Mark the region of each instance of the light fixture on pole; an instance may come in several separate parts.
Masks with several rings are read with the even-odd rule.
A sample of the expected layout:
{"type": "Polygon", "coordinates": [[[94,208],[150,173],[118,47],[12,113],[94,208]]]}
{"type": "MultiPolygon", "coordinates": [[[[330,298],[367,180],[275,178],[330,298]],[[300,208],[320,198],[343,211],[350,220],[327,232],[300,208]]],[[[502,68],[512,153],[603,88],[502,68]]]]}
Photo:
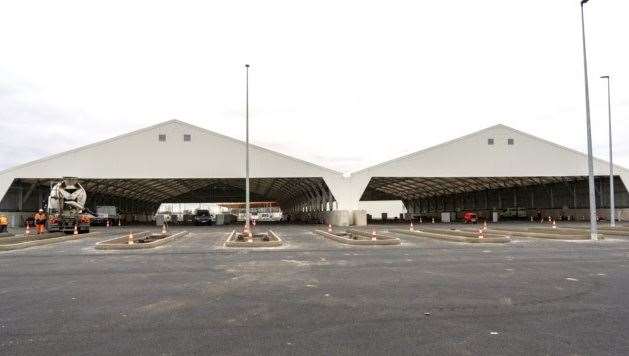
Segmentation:
{"type": "Polygon", "coordinates": [[[592,240],[598,240],[597,229],[596,199],[595,198],[595,184],[593,168],[592,138],[591,133],[590,105],[589,98],[589,92],[588,75],[587,62],[586,43],[585,32],[584,11],[583,6],[590,0],[581,0],[581,7],[582,33],[583,49],[584,71],[585,87],[586,121],[587,131],[588,165],[589,200],[590,216],[590,235],[592,240]]]}
{"type": "Polygon", "coordinates": [[[609,162],[610,172],[609,176],[610,182],[610,226],[615,228],[615,205],[614,182],[613,152],[612,145],[612,131],[611,108],[611,95],[610,80],[611,80],[609,75],[601,76],[602,79],[607,79],[608,106],[608,116],[609,138],[609,162]]]}
{"type": "Polygon", "coordinates": [[[250,193],[249,170],[249,70],[250,64],[245,64],[246,72],[246,178],[245,182],[246,204],[245,231],[247,234],[250,230],[250,193]]]}

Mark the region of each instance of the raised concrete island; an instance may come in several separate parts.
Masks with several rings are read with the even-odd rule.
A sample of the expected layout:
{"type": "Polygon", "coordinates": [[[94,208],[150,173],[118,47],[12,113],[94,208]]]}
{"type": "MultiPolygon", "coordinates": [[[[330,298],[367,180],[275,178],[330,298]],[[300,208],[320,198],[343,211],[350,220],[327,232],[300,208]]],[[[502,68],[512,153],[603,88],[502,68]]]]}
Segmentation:
{"type": "Polygon", "coordinates": [[[103,250],[120,250],[153,248],[159,246],[169,243],[180,237],[186,236],[188,232],[184,231],[173,233],[152,233],[148,231],[144,231],[142,232],[123,235],[109,240],[98,242],[95,247],[96,249],[103,250]]]}
{"type": "Polygon", "coordinates": [[[233,230],[224,244],[225,247],[247,248],[266,247],[278,247],[283,245],[283,241],[276,233],[271,230],[268,230],[268,233],[254,233],[250,235],[247,234],[237,233],[236,230],[233,230]]]}
{"type": "Polygon", "coordinates": [[[371,232],[354,229],[348,229],[344,231],[331,231],[315,230],[315,233],[332,240],[342,243],[352,245],[399,245],[402,241],[397,238],[380,234],[374,230],[371,232]]]}
{"type": "Polygon", "coordinates": [[[45,245],[88,237],[101,234],[101,232],[92,232],[85,234],[69,234],[59,233],[46,233],[39,235],[35,234],[23,235],[18,235],[10,237],[7,237],[0,239],[0,251],[4,251],[20,249],[36,246],[45,245]]]}
{"type": "Polygon", "coordinates": [[[506,243],[511,241],[510,237],[502,233],[493,233],[486,231],[481,234],[478,232],[467,231],[451,229],[449,230],[445,229],[431,228],[421,226],[416,229],[392,229],[389,231],[396,233],[414,236],[425,237],[447,241],[455,242],[476,243],[506,243]]]}

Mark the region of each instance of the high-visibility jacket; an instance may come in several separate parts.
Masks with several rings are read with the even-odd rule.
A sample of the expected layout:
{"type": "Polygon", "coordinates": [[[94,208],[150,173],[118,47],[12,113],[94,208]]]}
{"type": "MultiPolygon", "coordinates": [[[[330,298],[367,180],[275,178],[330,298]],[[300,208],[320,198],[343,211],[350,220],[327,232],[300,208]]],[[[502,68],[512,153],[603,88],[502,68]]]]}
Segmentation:
{"type": "Polygon", "coordinates": [[[47,218],[45,213],[36,213],[34,217],[36,225],[45,224],[47,218]]]}

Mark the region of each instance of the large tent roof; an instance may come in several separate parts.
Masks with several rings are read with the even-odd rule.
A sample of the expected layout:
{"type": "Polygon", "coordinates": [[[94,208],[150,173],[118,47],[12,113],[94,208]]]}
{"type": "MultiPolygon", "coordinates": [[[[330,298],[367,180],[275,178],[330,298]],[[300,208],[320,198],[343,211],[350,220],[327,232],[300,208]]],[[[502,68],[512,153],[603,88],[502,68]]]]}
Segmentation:
{"type": "MultiPolygon", "coordinates": [[[[4,196],[14,179],[30,182],[54,180],[67,176],[79,177],[92,192],[117,195],[154,202],[183,198],[194,192],[205,193],[202,189],[211,186],[221,186],[237,191],[243,188],[238,179],[245,178],[245,143],[177,120],[172,120],[93,144],[31,162],[0,172],[0,196],[4,196]],[[164,135],[166,141],[160,141],[160,135],[164,135]],[[189,135],[190,141],[184,140],[184,135],[189,135]]],[[[344,180],[341,173],[255,145],[250,145],[250,172],[253,195],[286,201],[297,192],[307,196],[315,191],[319,193],[327,188],[321,188],[322,182],[336,182],[344,180]]]]}
{"type": "MultiPolygon", "coordinates": [[[[351,189],[348,200],[357,201],[361,199],[366,200],[412,199],[443,195],[463,193],[487,189],[495,189],[581,180],[588,175],[587,162],[587,155],[503,125],[496,125],[462,137],[352,173],[351,178],[351,189]]],[[[609,163],[595,157],[594,162],[594,175],[605,176],[609,175],[609,163]]],[[[615,165],[614,174],[620,176],[625,184],[629,183],[629,173],[625,168],[615,165]]]]}
{"type": "MultiPolygon", "coordinates": [[[[262,199],[285,201],[300,199],[319,199],[331,193],[341,209],[355,209],[360,198],[381,199],[386,197],[399,199],[467,191],[488,187],[539,184],[554,180],[579,179],[587,175],[587,158],[582,153],[502,125],[496,125],[463,137],[352,173],[349,178],[336,171],[251,144],[251,161],[252,193],[262,199]],[[492,145],[488,144],[489,138],[494,140],[492,145]]],[[[207,187],[219,186],[236,191],[242,190],[242,182],[237,180],[245,177],[245,142],[176,120],[166,122],[93,144],[31,162],[0,172],[0,197],[4,196],[15,179],[33,182],[57,179],[67,176],[80,177],[92,191],[103,194],[117,194],[153,202],[181,199],[187,200],[209,195],[207,187]],[[190,141],[184,140],[184,135],[190,135],[190,141]],[[165,135],[165,141],[160,141],[160,135],[165,135]]],[[[595,159],[594,174],[609,175],[609,164],[603,160],[595,159]]],[[[629,183],[629,173],[624,167],[615,166],[615,175],[619,175],[625,183],[629,183]]]]}

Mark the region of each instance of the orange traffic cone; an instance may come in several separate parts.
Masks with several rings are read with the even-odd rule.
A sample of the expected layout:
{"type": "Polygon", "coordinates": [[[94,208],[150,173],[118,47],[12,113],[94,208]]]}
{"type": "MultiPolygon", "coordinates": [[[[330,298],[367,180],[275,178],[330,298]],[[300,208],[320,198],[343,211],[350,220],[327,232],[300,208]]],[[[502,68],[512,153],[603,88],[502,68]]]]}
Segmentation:
{"type": "Polygon", "coordinates": [[[557,228],[556,222],[553,220],[552,224],[552,228],[555,229],[557,228]]]}
{"type": "Polygon", "coordinates": [[[162,235],[168,234],[167,233],[166,225],[164,223],[162,227],[162,233],[161,231],[162,235]]]}
{"type": "Polygon", "coordinates": [[[73,234],[75,235],[78,235],[78,228],[76,224],[75,223],[74,230],[73,234]]]}
{"type": "Polygon", "coordinates": [[[131,231],[128,237],[128,244],[130,245],[134,244],[134,241],[133,234],[131,231]]]}
{"type": "Polygon", "coordinates": [[[413,231],[414,230],[413,223],[411,220],[410,225],[410,231],[413,231]]]}
{"type": "Polygon", "coordinates": [[[423,220],[421,216],[419,220],[420,224],[424,223],[423,222],[423,220]]]}
{"type": "Polygon", "coordinates": [[[328,226],[328,232],[332,232],[332,226],[330,223],[328,226]]]}
{"type": "Polygon", "coordinates": [[[487,229],[487,223],[488,222],[484,221],[483,226],[483,230],[486,231],[487,229]]]}
{"type": "Polygon", "coordinates": [[[108,219],[106,222],[106,228],[109,228],[110,227],[110,223],[108,219]]]}
{"type": "Polygon", "coordinates": [[[121,221],[119,218],[118,223],[119,228],[121,225],[121,221]]]}
{"type": "Polygon", "coordinates": [[[432,221],[433,225],[435,223],[435,219],[433,216],[432,221]]]}
{"type": "Polygon", "coordinates": [[[479,232],[479,234],[478,238],[480,239],[484,238],[483,229],[479,229],[478,234],[479,232]]]}
{"type": "Polygon", "coordinates": [[[376,241],[377,240],[376,236],[376,232],[377,231],[373,230],[372,235],[372,241],[376,241]]]}
{"type": "Polygon", "coordinates": [[[30,224],[31,223],[27,222],[26,230],[25,234],[28,235],[30,234],[30,224]]]}

